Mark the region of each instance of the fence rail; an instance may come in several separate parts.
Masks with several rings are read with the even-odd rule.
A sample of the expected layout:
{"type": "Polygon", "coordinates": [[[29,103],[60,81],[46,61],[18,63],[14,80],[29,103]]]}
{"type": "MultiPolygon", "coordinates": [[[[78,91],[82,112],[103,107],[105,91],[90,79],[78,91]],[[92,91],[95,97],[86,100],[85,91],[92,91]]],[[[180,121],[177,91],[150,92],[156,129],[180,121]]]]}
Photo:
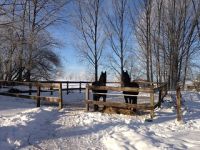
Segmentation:
{"type": "Polygon", "coordinates": [[[62,83],[56,84],[49,83],[33,82],[27,82],[9,81],[0,81],[0,85],[9,85],[13,86],[20,85],[28,86],[29,90],[29,95],[27,95],[19,93],[1,92],[0,91],[0,95],[7,96],[17,97],[31,99],[36,100],[37,105],[35,106],[40,107],[40,102],[41,100],[50,102],[54,102],[58,103],[59,109],[61,109],[63,108],[63,104],[62,89],[62,83]],[[58,88],[59,92],[59,93],[58,97],[53,97],[41,96],[41,88],[58,88]],[[32,91],[31,91],[33,87],[37,87],[36,88],[37,95],[32,95],[32,91]]]}

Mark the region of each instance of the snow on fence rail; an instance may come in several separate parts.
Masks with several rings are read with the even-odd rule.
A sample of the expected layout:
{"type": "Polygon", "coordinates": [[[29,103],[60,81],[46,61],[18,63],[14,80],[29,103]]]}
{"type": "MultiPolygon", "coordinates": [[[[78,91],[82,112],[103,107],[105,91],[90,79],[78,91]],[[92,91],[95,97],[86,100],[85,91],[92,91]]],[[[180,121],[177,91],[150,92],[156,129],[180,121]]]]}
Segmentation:
{"type": "MultiPolygon", "coordinates": [[[[87,84],[85,96],[86,111],[89,111],[89,105],[101,105],[109,107],[114,107],[118,108],[131,109],[150,110],[150,115],[152,119],[154,115],[154,109],[159,106],[160,106],[162,101],[164,97],[167,93],[167,85],[166,83],[162,83],[158,85],[151,84],[153,83],[147,83],[150,85],[149,87],[143,86],[139,88],[127,87],[122,87],[104,86],[95,86],[87,84]],[[113,95],[114,95],[116,94],[105,93],[93,93],[93,91],[102,91],[100,90],[114,91],[123,92],[121,91],[134,92],[141,92],[150,94],[149,101],[150,99],[150,103],[134,104],[123,103],[117,102],[111,102],[105,101],[107,102],[100,101],[96,101],[90,98],[90,92],[94,94],[113,95]],[[155,100],[154,95],[157,92],[159,92],[158,101],[155,105],[155,103],[154,98],[155,100]]],[[[140,81],[140,84],[148,84],[146,83],[148,82],[142,83],[140,81]]],[[[139,95],[128,95],[131,96],[137,96],[139,95]]],[[[124,94],[119,94],[121,95],[124,96],[126,95],[124,94]]],[[[139,96],[141,97],[147,97],[145,96],[139,96]]],[[[116,95],[119,95],[118,93],[116,95]]]]}

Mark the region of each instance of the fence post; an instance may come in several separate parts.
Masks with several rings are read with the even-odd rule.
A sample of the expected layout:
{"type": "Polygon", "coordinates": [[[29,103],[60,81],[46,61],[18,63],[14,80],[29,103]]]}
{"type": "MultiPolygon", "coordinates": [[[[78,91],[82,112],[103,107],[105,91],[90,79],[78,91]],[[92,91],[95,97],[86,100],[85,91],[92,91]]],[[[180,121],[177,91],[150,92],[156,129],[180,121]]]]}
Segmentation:
{"type": "Polygon", "coordinates": [[[86,103],[85,101],[86,105],[86,111],[89,111],[89,103],[86,102],[89,100],[89,91],[88,84],[86,84],[85,98],[86,103]]]}
{"type": "Polygon", "coordinates": [[[67,80],[67,96],[69,93],[69,82],[67,80]]]}
{"type": "Polygon", "coordinates": [[[166,84],[165,89],[165,95],[169,94],[168,93],[168,84],[166,84]]]}
{"type": "Polygon", "coordinates": [[[160,107],[162,102],[162,89],[163,88],[159,89],[159,100],[158,105],[159,103],[158,107],[160,107]]]}
{"type": "Polygon", "coordinates": [[[181,97],[180,86],[178,85],[176,89],[176,96],[177,110],[177,121],[181,121],[182,120],[181,109],[181,97]]]}
{"type": "Polygon", "coordinates": [[[50,91],[50,95],[53,95],[53,86],[51,82],[50,91]]]}
{"type": "Polygon", "coordinates": [[[39,84],[37,87],[37,107],[40,107],[40,92],[41,88],[39,84]]]}
{"type": "Polygon", "coordinates": [[[79,87],[79,91],[81,94],[81,82],[80,80],[79,87]]]}
{"type": "Polygon", "coordinates": [[[29,95],[32,95],[32,83],[29,83],[29,95]]]}
{"type": "Polygon", "coordinates": [[[59,100],[60,98],[59,105],[59,109],[62,109],[63,108],[63,104],[62,91],[62,83],[59,83],[59,100]]]}
{"type": "Polygon", "coordinates": [[[150,113],[151,119],[154,117],[154,92],[150,93],[150,104],[153,108],[150,113]]]}

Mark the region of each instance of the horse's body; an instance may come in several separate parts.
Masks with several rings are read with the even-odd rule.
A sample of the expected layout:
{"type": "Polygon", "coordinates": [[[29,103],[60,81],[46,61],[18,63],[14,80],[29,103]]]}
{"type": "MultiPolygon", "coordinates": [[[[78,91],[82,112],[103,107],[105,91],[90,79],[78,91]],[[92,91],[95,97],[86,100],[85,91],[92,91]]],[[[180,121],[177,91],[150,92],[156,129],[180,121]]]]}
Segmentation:
{"type": "MultiPolygon", "coordinates": [[[[93,94],[94,92],[93,96],[93,100],[95,101],[99,101],[102,96],[104,103],[106,100],[106,94],[104,95],[103,93],[107,93],[107,90],[93,90],[93,94]],[[100,93],[102,94],[94,94],[96,93],[100,93]]],[[[106,86],[106,80],[107,76],[106,75],[106,71],[104,74],[102,71],[99,79],[99,81],[93,82],[92,85],[95,86],[106,86]]],[[[98,105],[94,105],[94,110],[98,110],[98,105]]]]}
{"type": "MultiPolygon", "coordinates": [[[[127,70],[125,73],[123,70],[122,79],[122,86],[125,87],[132,87],[139,88],[139,84],[133,81],[132,83],[131,80],[129,76],[127,70]]],[[[137,96],[127,96],[128,94],[133,95],[138,95],[138,92],[133,92],[123,91],[123,94],[127,94],[123,97],[125,98],[125,102],[128,103],[133,104],[137,104],[137,96]]]]}

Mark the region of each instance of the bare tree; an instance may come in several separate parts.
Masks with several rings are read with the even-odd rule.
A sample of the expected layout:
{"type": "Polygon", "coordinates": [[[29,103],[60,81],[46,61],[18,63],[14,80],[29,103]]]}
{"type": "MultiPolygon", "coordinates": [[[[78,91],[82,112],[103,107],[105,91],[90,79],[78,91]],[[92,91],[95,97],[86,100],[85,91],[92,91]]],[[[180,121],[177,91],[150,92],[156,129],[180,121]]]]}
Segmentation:
{"type": "Polygon", "coordinates": [[[59,62],[58,56],[54,54],[53,48],[58,44],[51,36],[47,31],[48,27],[53,25],[61,20],[59,14],[62,9],[70,0],[61,1],[43,0],[23,0],[21,1],[11,0],[9,1],[5,1],[5,3],[0,3],[0,11],[3,12],[0,18],[0,24],[6,22],[10,22],[5,26],[1,26],[3,31],[7,31],[8,32],[3,32],[1,37],[4,42],[1,50],[7,52],[3,54],[6,56],[3,61],[4,75],[4,79],[11,80],[30,80],[40,76],[40,77],[45,79],[50,78],[51,73],[49,72],[54,72],[56,66],[58,66],[59,62]],[[37,60],[37,58],[42,58],[42,59],[37,60]]]}
{"type": "Polygon", "coordinates": [[[158,82],[164,81],[168,81],[170,89],[175,89],[177,82],[183,81],[184,84],[187,74],[188,66],[192,59],[192,55],[193,55],[198,51],[199,45],[199,27],[198,27],[200,16],[199,17],[200,6],[199,1],[189,0],[182,0],[184,1],[176,0],[165,1],[161,0],[145,0],[146,7],[141,15],[141,19],[137,20],[136,35],[139,43],[141,47],[145,52],[147,67],[147,78],[148,80],[148,72],[151,72],[151,81],[153,81],[152,73],[155,72],[158,82]],[[150,67],[150,71],[148,71],[149,66],[150,67]],[[168,78],[165,77],[168,76],[168,78]]]}
{"type": "MultiPolygon", "coordinates": [[[[167,38],[169,42],[168,54],[169,56],[169,77],[168,79],[170,86],[171,89],[174,89],[179,81],[184,80],[185,80],[187,69],[191,54],[195,52],[196,50],[196,46],[198,46],[199,41],[197,29],[198,29],[199,15],[199,13],[195,13],[193,8],[191,9],[194,4],[191,0],[186,0],[182,1],[170,1],[170,2],[166,4],[166,9],[170,13],[166,14],[167,19],[165,19],[166,30],[167,34],[167,38]],[[184,70],[186,71],[181,71],[184,70]]],[[[198,11],[200,10],[200,6],[198,1],[197,3],[197,0],[195,6],[197,6],[198,11]]]]}
{"type": "Polygon", "coordinates": [[[128,49],[130,48],[128,44],[129,43],[130,33],[130,27],[128,21],[128,0],[113,0],[112,3],[112,11],[105,11],[106,20],[105,21],[106,31],[108,38],[110,47],[112,51],[110,56],[109,58],[111,66],[111,67],[120,77],[120,81],[122,81],[122,76],[121,78],[122,73],[125,68],[125,67],[127,56],[128,49]]]}
{"type": "Polygon", "coordinates": [[[152,49],[152,17],[153,19],[152,12],[152,0],[142,0],[144,1],[140,1],[139,5],[141,10],[138,12],[140,12],[138,20],[135,25],[136,30],[135,28],[136,37],[143,52],[145,58],[146,66],[146,71],[147,81],[153,81],[153,66],[152,49]]]}
{"type": "Polygon", "coordinates": [[[102,5],[103,1],[101,0],[76,0],[75,5],[76,3],[77,8],[77,12],[75,16],[74,22],[77,30],[78,30],[79,39],[80,41],[77,46],[80,51],[82,55],[81,55],[84,60],[87,60],[94,68],[95,81],[99,80],[98,79],[98,70],[101,57],[105,42],[105,37],[102,28],[102,23],[100,14],[101,14],[102,5]]]}

